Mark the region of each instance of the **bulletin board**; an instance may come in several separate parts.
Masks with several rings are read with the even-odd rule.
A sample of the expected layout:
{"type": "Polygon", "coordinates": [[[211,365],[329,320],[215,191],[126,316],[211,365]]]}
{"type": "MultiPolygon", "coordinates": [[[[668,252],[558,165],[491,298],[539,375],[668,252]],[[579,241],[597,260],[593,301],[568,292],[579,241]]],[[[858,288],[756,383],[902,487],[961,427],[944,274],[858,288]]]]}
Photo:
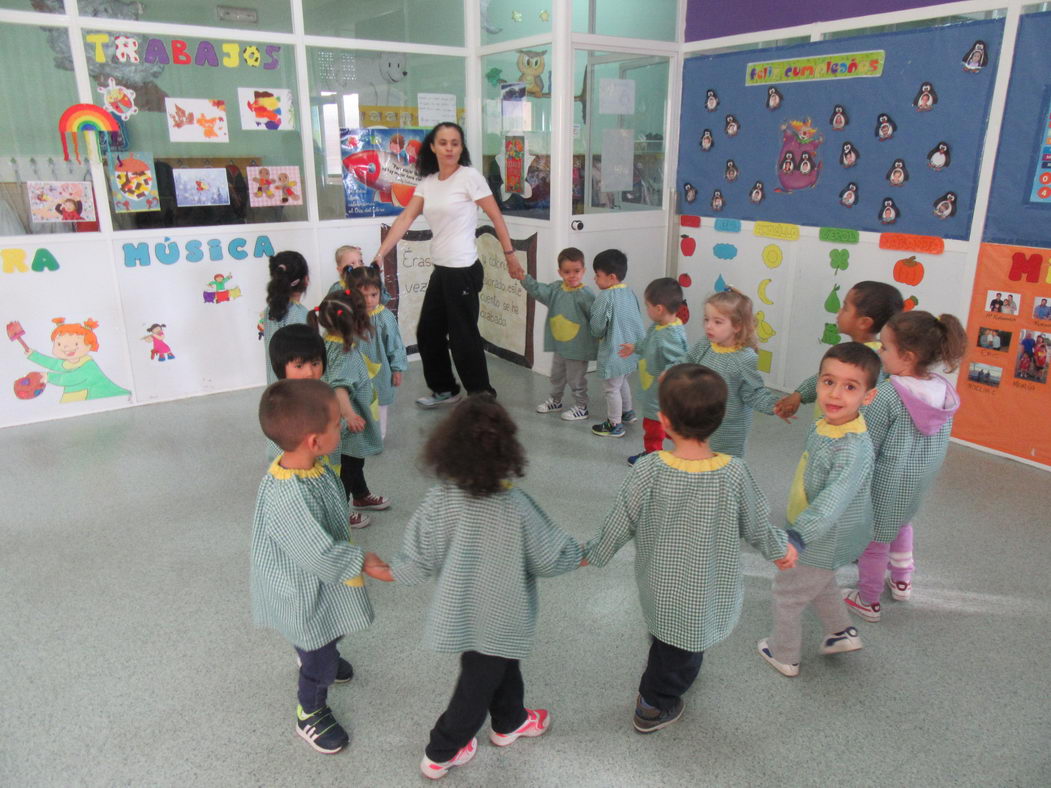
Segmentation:
{"type": "Polygon", "coordinates": [[[944,27],[896,32],[786,47],[691,58],[684,65],[677,190],[680,214],[843,227],[876,232],[897,232],[967,239],[972,215],[981,154],[1004,20],[989,20],[944,27]]]}

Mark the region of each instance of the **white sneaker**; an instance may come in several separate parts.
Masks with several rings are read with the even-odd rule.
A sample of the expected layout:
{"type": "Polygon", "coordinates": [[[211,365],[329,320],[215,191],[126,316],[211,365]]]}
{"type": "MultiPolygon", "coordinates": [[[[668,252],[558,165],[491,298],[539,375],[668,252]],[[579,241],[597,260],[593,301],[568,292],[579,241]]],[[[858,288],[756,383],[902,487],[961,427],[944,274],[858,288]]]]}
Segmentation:
{"type": "Polygon", "coordinates": [[[855,651],[860,650],[863,646],[860,638],[857,629],[853,627],[849,627],[840,632],[826,635],[819,649],[819,654],[826,655],[855,651]]]}
{"type": "Polygon", "coordinates": [[[870,605],[864,602],[861,598],[858,590],[855,589],[851,590],[844,590],[844,595],[843,600],[850,611],[864,620],[871,623],[879,623],[881,616],[881,607],[879,602],[875,602],[870,605]]]}
{"type": "Polygon", "coordinates": [[[906,601],[910,599],[911,595],[912,585],[911,581],[895,581],[888,575],[886,579],[886,583],[892,597],[896,601],[906,601]]]}
{"type": "Polygon", "coordinates": [[[585,420],[590,418],[588,408],[583,406],[578,405],[569,410],[563,412],[561,415],[562,420],[570,421],[585,420]]]}
{"type": "Polygon", "coordinates": [[[796,677],[799,673],[799,663],[788,664],[777,661],[773,656],[768,644],[767,638],[758,642],[757,647],[761,657],[776,670],[783,675],[787,677],[796,677]]]}
{"type": "Polygon", "coordinates": [[[430,395],[418,398],[414,403],[419,407],[423,409],[433,409],[443,405],[450,405],[459,402],[462,398],[462,393],[440,392],[432,392],[430,395]]]}
{"type": "Polygon", "coordinates": [[[353,529],[361,529],[369,526],[371,522],[371,517],[361,512],[355,511],[350,513],[348,520],[348,526],[353,529]]]}
{"type": "Polygon", "coordinates": [[[563,405],[561,401],[557,401],[550,397],[536,407],[536,412],[540,414],[545,414],[559,411],[563,409],[563,405]]]}
{"type": "Polygon", "coordinates": [[[436,780],[446,775],[452,768],[466,764],[474,757],[477,751],[477,738],[472,738],[451,760],[441,763],[435,762],[425,755],[420,764],[421,773],[429,779],[436,780]]]}

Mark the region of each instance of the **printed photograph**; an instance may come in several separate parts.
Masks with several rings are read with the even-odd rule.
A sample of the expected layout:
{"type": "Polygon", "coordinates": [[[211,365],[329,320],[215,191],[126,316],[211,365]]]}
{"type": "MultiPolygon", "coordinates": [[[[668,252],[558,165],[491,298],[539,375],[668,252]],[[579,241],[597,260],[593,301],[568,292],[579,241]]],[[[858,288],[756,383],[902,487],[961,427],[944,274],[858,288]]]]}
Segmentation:
{"type": "Polygon", "coordinates": [[[1009,350],[1012,335],[1011,332],[988,327],[980,327],[977,345],[979,348],[1004,352],[1009,350]]]}
{"type": "Polygon", "coordinates": [[[1039,332],[1032,330],[1023,330],[1019,332],[1018,351],[1015,369],[1015,379],[1043,383],[1047,382],[1049,350],[1051,352],[1051,333],[1039,332]]]}
{"type": "Polygon", "coordinates": [[[1033,318],[1037,320],[1047,321],[1051,321],[1051,294],[1044,296],[1037,296],[1034,300],[1033,318]]]}
{"type": "Polygon", "coordinates": [[[1002,377],[1003,369],[997,366],[974,362],[969,365],[968,376],[968,381],[993,387],[999,387],[1002,377]]]}
{"type": "Polygon", "coordinates": [[[1019,314],[1021,306],[1022,298],[1021,294],[1004,291],[988,290],[985,302],[985,311],[993,313],[1000,313],[1014,315],[1019,314]]]}

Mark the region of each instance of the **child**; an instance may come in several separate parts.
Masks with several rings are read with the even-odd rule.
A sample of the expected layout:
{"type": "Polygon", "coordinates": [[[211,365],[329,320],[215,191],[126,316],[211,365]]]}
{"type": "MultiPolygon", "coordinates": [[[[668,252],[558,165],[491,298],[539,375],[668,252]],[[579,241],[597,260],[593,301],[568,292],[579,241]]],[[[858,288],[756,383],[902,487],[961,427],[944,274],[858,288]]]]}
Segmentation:
{"type": "Polygon", "coordinates": [[[654,385],[664,370],[681,362],[686,355],[688,347],[684,328],[677,314],[684,301],[681,287],[676,280],[669,278],[659,278],[649,284],[644,295],[647,315],[653,322],[639,346],[626,344],[618,351],[621,357],[630,356],[633,352],[639,355],[639,377],[642,390],[642,405],[644,436],[644,451],[628,458],[628,462],[633,465],[640,457],[663,448],[665,434],[657,415],[659,410],[658,394],[659,386],[654,385]]]}
{"type": "Polygon", "coordinates": [[[704,651],[729,636],[739,616],[743,598],[740,538],[746,540],[782,569],[794,565],[796,552],[784,531],[771,525],[767,502],[743,460],[711,451],[708,441],[722,419],[728,396],[726,384],[716,372],[698,365],[682,364],[669,369],[660,383],[658,419],[675,445],[673,452],[661,451],[641,457],[627,477],[599,535],[586,546],[586,561],[595,566],[603,567],[630,538],[636,538],[635,573],[643,612],[651,637],[648,664],[640,683],[633,724],[639,733],[651,733],[679,720],[685,706],[682,696],[700,671],[704,651]]]}
{"type": "Polygon", "coordinates": [[[551,393],[545,401],[536,407],[536,413],[546,414],[563,410],[563,394],[567,381],[574,398],[574,407],[562,413],[561,418],[568,421],[589,419],[589,402],[586,377],[588,362],[596,359],[598,344],[588,329],[591,306],[595,300],[595,293],[583,283],[586,268],[582,251],[569,246],[558,254],[558,270],[561,281],[542,284],[522,271],[520,281],[528,294],[548,308],[548,319],[545,326],[544,350],[553,353],[551,376],[551,393]]]}
{"type": "Polygon", "coordinates": [[[817,403],[823,415],[812,427],[790,491],[788,510],[789,538],[796,540],[801,552],[797,566],[775,576],[773,583],[774,634],[758,643],[759,654],[784,676],[798,676],[801,638],[801,615],[805,607],[812,604],[826,631],[819,653],[830,654],[859,650],[863,645],[844,608],[835,570],[856,560],[872,537],[872,509],[871,486],[873,451],[860,408],[874,400],[880,369],[880,359],[874,351],[857,341],[832,346],[824,355],[818,372],[817,403]]]}
{"type": "MultiPolygon", "coordinates": [[[[269,359],[270,367],[276,379],[322,379],[326,366],[325,344],[316,330],[308,325],[295,323],[285,326],[277,330],[271,339],[269,347],[269,359]]],[[[282,452],[277,444],[267,438],[267,451],[268,461],[272,461],[282,452]]]]}
{"type": "Polygon", "coordinates": [[[959,395],[948,380],[930,369],[939,362],[952,372],[965,353],[967,336],[958,319],[946,313],[938,317],[924,311],[902,312],[890,319],[881,333],[881,356],[884,370],[890,377],[877,387],[877,396],[865,416],[875,451],[875,462],[872,485],[874,514],[874,539],[858,560],[858,587],[843,598],[849,610],[869,622],[879,622],[881,614],[879,601],[889,558],[890,577],[886,582],[895,601],[906,601],[911,595],[913,527],[910,523],[944,459],[954,414],[959,406],[959,395]]]}
{"type": "Polygon", "coordinates": [[[478,747],[475,735],[490,713],[492,720],[491,743],[506,747],[519,738],[540,736],[550,727],[548,711],[526,709],[519,662],[531,649],[538,611],[537,578],[554,576],[577,568],[583,555],[580,543],[558,528],[527,494],[511,485],[511,478],[523,476],[526,459],[513,420],[489,394],[475,394],[462,401],[434,431],[423,449],[422,459],[442,481],[431,489],[407,526],[401,551],[391,564],[394,580],[415,585],[435,575],[437,584],[424,639],[433,650],[461,654],[461,671],[452,699],[434,727],[420,767],[425,777],[436,779],[473,758],[478,747]]]}
{"type": "MultiPolygon", "coordinates": [[[[347,289],[347,276],[350,271],[364,267],[361,247],[344,244],[335,251],[335,262],[338,276],[337,281],[332,284],[329,289],[329,294],[341,292],[347,289]]],[[[380,303],[386,305],[390,299],[380,276],[380,303]]],[[[379,267],[374,263],[370,267],[379,274],[379,267]]]]}
{"type": "Polygon", "coordinates": [[[617,353],[624,344],[637,344],[645,334],[637,297],[623,282],[627,272],[627,257],[618,249],[609,249],[597,254],[593,262],[596,283],[601,291],[591,306],[589,323],[592,336],[600,340],[597,355],[599,376],[603,381],[607,411],[607,420],[592,427],[592,432],[595,436],[620,438],[625,435],[624,423],[634,423],[638,419],[633,409],[628,377],[638,366],[634,355],[623,358],[617,353]]]}
{"type": "MultiPolygon", "coordinates": [[[[880,346],[877,337],[888,319],[903,310],[903,299],[896,287],[885,283],[873,281],[863,281],[858,283],[847,292],[837,316],[837,327],[840,332],[848,335],[853,341],[862,343],[878,353],[880,346]]],[[[786,420],[794,416],[801,402],[809,403],[816,401],[818,376],[814,375],[801,383],[793,393],[781,399],[775,407],[775,414],[786,420]]],[[[885,377],[881,373],[880,381],[885,377]]]]}
{"type": "Polygon", "coordinates": [[[381,304],[381,280],[378,272],[370,267],[354,268],[346,276],[348,287],[356,290],[362,295],[371,322],[372,334],[369,339],[363,339],[359,347],[378,396],[381,439],[386,440],[388,406],[394,403],[395,388],[401,385],[403,373],[407,370],[407,357],[397,318],[381,304]]]}
{"type": "Polygon", "coordinates": [[[319,460],[340,445],[339,410],[332,388],[317,380],[282,380],[265,389],[259,407],[259,421],[265,435],[285,451],[271,465],[259,487],[251,537],[251,581],[253,616],[258,625],[276,629],[295,647],[300,663],[296,733],[321,753],[339,752],[349,739],[326,703],[329,684],[349,682],[354,671],[337,649],[338,640],[346,634],[368,628],[374,617],[361,572],[384,578],[386,565],[374,554],[349,543],[346,502],[332,468],[319,460]]]}
{"type": "MultiPolygon", "coordinates": [[[[299,323],[306,323],[308,310],[300,302],[309,284],[308,267],[306,260],[300,253],[293,251],[281,251],[269,259],[270,280],[267,286],[267,305],[262,314],[260,320],[264,343],[264,351],[269,359],[269,346],[274,333],[284,326],[299,323]]],[[[278,379],[271,365],[267,364],[266,374],[268,385],[278,379]]]]}
{"type": "MultiPolygon", "coordinates": [[[[356,341],[371,337],[371,326],[362,296],[354,290],[338,294],[329,294],[308,317],[309,325],[316,329],[323,328],[326,351],[326,369],[323,379],[334,388],[345,424],[339,451],[339,476],[356,510],[385,510],[391,505],[388,498],[371,493],[364,477],[364,458],[382,452],[382,442],[378,422],[378,400],[363,359],[356,346],[356,341]]],[[[364,528],[370,523],[370,518],[359,511],[350,514],[349,524],[353,528],[364,528]]]]}
{"type": "Polygon", "coordinates": [[[692,347],[687,355],[687,362],[706,366],[718,373],[726,382],[728,389],[725,417],[709,441],[712,451],[743,457],[752,419],[752,409],[771,415],[779,398],[776,393],[764,387],[757,369],[757,341],[751,299],[732,288],[710,296],[704,307],[705,336],[692,347]]]}

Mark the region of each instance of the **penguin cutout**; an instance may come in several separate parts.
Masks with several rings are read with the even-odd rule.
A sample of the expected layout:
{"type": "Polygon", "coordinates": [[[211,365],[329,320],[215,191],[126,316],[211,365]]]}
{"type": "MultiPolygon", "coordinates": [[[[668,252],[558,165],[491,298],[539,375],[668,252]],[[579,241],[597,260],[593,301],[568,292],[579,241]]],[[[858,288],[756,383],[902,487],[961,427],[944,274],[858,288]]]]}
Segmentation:
{"type": "Polygon", "coordinates": [[[909,178],[908,172],[905,163],[902,159],[895,159],[891,167],[887,173],[886,178],[892,186],[901,187],[909,178]]]}
{"type": "Polygon", "coordinates": [[[799,173],[803,175],[809,175],[813,168],[812,154],[808,151],[801,152],[799,162],[797,168],[799,173]]]}
{"type": "Polygon", "coordinates": [[[940,219],[948,219],[956,214],[957,206],[957,196],[954,192],[950,191],[933,201],[933,213],[940,219]]]}
{"type": "Polygon", "coordinates": [[[776,87],[770,87],[768,90],[768,94],[766,104],[767,109],[772,111],[778,109],[782,103],[783,97],[776,87]]]}
{"type": "Polygon", "coordinates": [[[723,196],[720,190],[717,189],[712,192],[711,205],[712,210],[717,212],[722,211],[725,203],[723,196]]]}
{"type": "Polygon", "coordinates": [[[829,119],[829,123],[832,129],[838,131],[842,130],[849,124],[849,119],[845,109],[842,105],[838,104],[834,106],[832,114],[829,119]]]}
{"type": "Polygon", "coordinates": [[[846,207],[854,207],[858,200],[858,189],[857,184],[853,182],[849,182],[845,188],[839,193],[839,200],[842,205],[846,207]]]}
{"type": "Polygon", "coordinates": [[[716,110],[719,104],[719,99],[715,90],[709,88],[706,93],[705,107],[707,111],[712,112],[716,110]]]}
{"type": "Polygon", "coordinates": [[[883,198],[882,205],[879,214],[880,223],[887,225],[895,223],[900,216],[900,212],[895,204],[893,199],[889,198],[883,198]]]}
{"type": "Polygon", "coordinates": [[[791,173],[795,170],[795,166],[794,155],[792,151],[786,151],[782,160],[779,166],[781,172],[786,174],[791,173]]]}
{"type": "Polygon", "coordinates": [[[950,147],[946,141],[941,141],[928,153],[927,160],[928,166],[935,171],[940,171],[950,165],[950,147]]]}
{"type": "Polygon", "coordinates": [[[733,159],[726,160],[725,178],[727,182],[735,182],[738,176],[739,172],[733,159]]]}
{"type": "Polygon", "coordinates": [[[696,200],[697,194],[697,190],[691,183],[687,182],[683,185],[685,201],[691,204],[696,200]]]}
{"type": "Polygon", "coordinates": [[[921,85],[917,94],[912,102],[917,111],[923,112],[932,110],[939,100],[931,82],[923,82],[921,85]]]}
{"type": "Polygon", "coordinates": [[[981,40],[976,40],[962,59],[964,70],[971,73],[978,73],[988,62],[987,46],[985,42],[981,40]]]}
{"type": "Polygon", "coordinates": [[[851,142],[844,142],[841,149],[840,160],[841,165],[845,168],[850,168],[856,165],[860,157],[860,154],[851,142]]]}
{"type": "Polygon", "coordinates": [[[725,131],[726,135],[732,137],[737,135],[740,129],[740,125],[734,115],[728,114],[726,117],[726,122],[725,131]]]}
{"type": "Polygon", "coordinates": [[[750,193],[750,199],[753,204],[758,204],[762,202],[765,196],[764,191],[764,186],[761,181],[757,181],[754,185],[750,193]]]}
{"type": "Polygon", "coordinates": [[[714,139],[710,129],[704,129],[700,138],[699,144],[702,151],[710,151],[714,144],[714,139]]]}
{"type": "Polygon", "coordinates": [[[888,114],[884,113],[879,115],[875,131],[876,136],[880,141],[884,141],[890,139],[896,130],[896,125],[888,114]]]}

